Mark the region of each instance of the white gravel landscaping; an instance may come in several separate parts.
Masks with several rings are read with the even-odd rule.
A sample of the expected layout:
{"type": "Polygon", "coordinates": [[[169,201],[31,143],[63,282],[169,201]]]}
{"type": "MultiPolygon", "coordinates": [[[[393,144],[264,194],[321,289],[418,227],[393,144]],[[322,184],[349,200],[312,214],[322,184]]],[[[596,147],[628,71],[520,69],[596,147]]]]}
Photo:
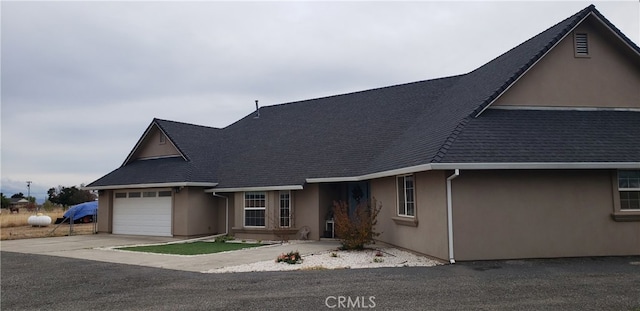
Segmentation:
{"type": "Polygon", "coordinates": [[[250,264],[231,266],[203,271],[207,273],[252,272],[263,271],[280,271],[303,270],[376,268],[385,267],[435,266],[443,263],[393,248],[381,247],[383,248],[367,249],[360,251],[344,251],[340,250],[324,252],[316,254],[304,255],[302,263],[297,264],[277,263],[275,256],[273,260],[257,262],[250,264]]]}

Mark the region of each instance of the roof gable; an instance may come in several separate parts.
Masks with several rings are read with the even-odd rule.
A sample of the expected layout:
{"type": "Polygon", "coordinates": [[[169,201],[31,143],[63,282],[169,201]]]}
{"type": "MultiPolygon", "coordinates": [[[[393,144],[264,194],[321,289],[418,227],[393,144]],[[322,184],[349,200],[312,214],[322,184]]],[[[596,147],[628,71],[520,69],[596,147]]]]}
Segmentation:
{"type": "Polygon", "coordinates": [[[492,107],[502,106],[515,107],[579,107],[640,109],[640,55],[631,53],[626,44],[613,35],[606,25],[600,22],[594,14],[590,14],[578,25],[505,92],[492,103],[492,107]],[[575,41],[581,35],[584,39],[587,55],[577,54],[575,41]]]}
{"type": "Polygon", "coordinates": [[[186,160],[185,156],[178,149],[173,142],[154,120],[145,131],[123,163],[125,165],[137,160],[141,160],[168,157],[181,157],[186,160]]]}
{"type": "Polygon", "coordinates": [[[516,47],[476,70],[477,71],[489,68],[498,67],[515,69],[506,79],[486,98],[482,102],[474,111],[473,116],[478,116],[511,87],[518,80],[544,57],[577,27],[588,18],[593,18],[603,25],[605,29],[611,33],[621,41],[627,49],[627,51],[635,56],[637,61],[640,56],[640,48],[636,45],[598,11],[593,4],[584,9],[516,47]]]}

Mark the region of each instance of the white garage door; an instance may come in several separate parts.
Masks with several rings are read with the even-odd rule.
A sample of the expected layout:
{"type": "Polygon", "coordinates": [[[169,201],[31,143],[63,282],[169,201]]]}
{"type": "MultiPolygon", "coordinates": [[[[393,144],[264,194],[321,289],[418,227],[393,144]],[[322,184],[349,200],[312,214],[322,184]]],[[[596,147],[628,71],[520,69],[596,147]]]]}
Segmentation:
{"type": "Polygon", "coordinates": [[[171,191],[137,191],[115,192],[113,215],[113,234],[141,235],[154,236],[172,236],[171,227],[171,221],[172,217],[171,208],[171,191]]]}

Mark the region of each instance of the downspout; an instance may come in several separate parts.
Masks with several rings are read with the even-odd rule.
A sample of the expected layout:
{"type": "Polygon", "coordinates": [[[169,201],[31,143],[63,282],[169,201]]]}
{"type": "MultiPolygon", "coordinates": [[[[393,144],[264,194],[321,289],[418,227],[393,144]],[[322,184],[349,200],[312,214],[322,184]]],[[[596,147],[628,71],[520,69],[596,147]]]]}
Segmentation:
{"type": "Polygon", "coordinates": [[[219,195],[214,192],[215,193],[212,193],[214,197],[224,198],[225,200],[226,218],[225,227],[225,231],[224,235],[228,235],[229,231],[228,232],[229,222],[229,217],[228,210],[229,209],[228,202],[228,197],[223,196],[219,195]]]}
{"type": "Polygon", "coordinates": [[[447,201],[448,238],[449,252],[449,261],[451,264],[455,264],[453,244],[453,228],[452,205],[452,188],[451,181],[460,175],[459,169],[455,169],[454,174],[448,177],[446,181],[447,201]]]}

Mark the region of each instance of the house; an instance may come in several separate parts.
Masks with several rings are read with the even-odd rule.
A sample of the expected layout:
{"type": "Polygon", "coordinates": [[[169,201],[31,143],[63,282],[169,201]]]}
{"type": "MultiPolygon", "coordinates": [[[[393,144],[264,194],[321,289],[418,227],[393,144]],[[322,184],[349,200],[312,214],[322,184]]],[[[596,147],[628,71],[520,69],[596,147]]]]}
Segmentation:
{"type": "Polygon", "coordinates": [[[14,212],[14,211],[19,213],[19,209],[21,208],[25,208],[28,206],[29,202],[26,198],[22,197],[18,198],[10,198],[9,208],[10,212],[14,212]]]}
{"type": "Polygon", "coordinates": [[[99,191],[99,232],[186,237],[229,232],[239,238],[271,239],[287,227],[292,235],[304,226],[313,240],[325,236],[333,200],[355,201],[374,197],[383,206],[378,218],[379,241],[448,261],[581,256],[640,255],[640,49],[591,5],[473,71],[466,74],[272,106],[267,106],[222,129],[154,119],[121,166],[86,187],[99,191]]]}

